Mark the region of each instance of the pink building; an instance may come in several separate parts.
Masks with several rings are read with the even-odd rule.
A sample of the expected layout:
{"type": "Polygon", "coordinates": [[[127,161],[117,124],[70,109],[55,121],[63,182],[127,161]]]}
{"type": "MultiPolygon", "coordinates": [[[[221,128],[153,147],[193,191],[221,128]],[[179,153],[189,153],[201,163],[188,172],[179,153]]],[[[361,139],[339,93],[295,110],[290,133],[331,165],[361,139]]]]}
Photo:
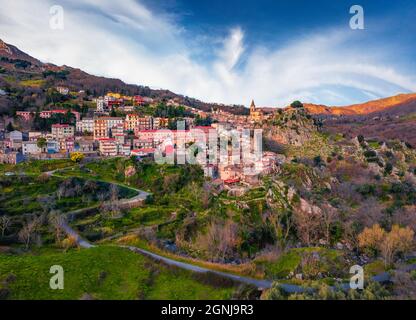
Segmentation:
{"type": "Polygon", "coordinates": [[[33,113],[28,111],[18,111],[17,110],[16,115],[22,118],[26,121],[29,121],[33,115],[33,113]]]}
{"type": "Polygon", "coordinates": [[[101,138],[103,139],[98,139],[99,143],[99,150],[102,156],[117,156],[118,152],[117,140],[110,138],[101,138]]]}
{"type": "MultiPolygon", "coordinates": [[[[38,115],[42,118],[50,118],[55,114],[65,114],[69,111],[67,110],[49,110],[45,111],[41,111],[38,115]]],[[[34,112],[24,111],[18,111],[17,110],[16,115],[23,118],[24,120],[29,121],[35,114],[34,112]]],[[[70,111],[71,113],[75,115],[76,120],[79,121],[80,119],[80,113],[76,111],[70,111]]]]}

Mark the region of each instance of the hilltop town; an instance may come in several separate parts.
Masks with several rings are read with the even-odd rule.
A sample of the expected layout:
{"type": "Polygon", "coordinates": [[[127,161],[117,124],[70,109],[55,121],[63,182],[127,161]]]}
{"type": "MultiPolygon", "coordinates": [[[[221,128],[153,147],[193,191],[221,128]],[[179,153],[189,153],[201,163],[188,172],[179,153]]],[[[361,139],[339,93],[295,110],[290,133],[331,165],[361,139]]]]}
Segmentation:
{"type": "MultiPolygon", "coordinates": [[[[181,105],[173,100],[160,102],[148,97],[123,95],[119,93],[108,92],[104,97],[88,97],[89,101],[83,102],[93,107],[79,111],[70,108],[60,109],[51,104],[50,110],[34,111],[16,111],[15,119],[10,119],[0,141],[0,163],[17,164],[23,161],[35,160],[68,159],[76,152],[87,158],[125,157],[152,158],[158,149],[165,156],[173,156],[186,150],[178,150],[181,145],[185,149],[198,141],[198,133],[204,134],[203,141],[208,144],[209,135],[214,135],[219,149],[221,137],[229,135],[233,132],[240,132],[238,144],[242,143],[241,131],[248,130],[252,133],[255,128],[261,127],[264,122],[272,118],[273,112],[264,113],[252,100],[249,115],[236,115],[220,110],[205,112],[195,108],[181,105]],[[184,126],[179,128],[178,123],[184,126]]],[[[222,183],[231,184],[242,182],[250,184],[258,180],[259,176],[273,172],[278,164],[282,161],[282,156],[270,151],[263,151],[261,163],[251,163],[256,166],[257,174],[245,175],[243,165],[232,158],[232,148],[228,148],[229,160],[202,163],[205,176],[222,183]]],[[[66,87],[59,86],[52,89],[54,94],[59,95],[61,101],[70,101],[76,99],[85,92],[74,92],[66,87]]]]}

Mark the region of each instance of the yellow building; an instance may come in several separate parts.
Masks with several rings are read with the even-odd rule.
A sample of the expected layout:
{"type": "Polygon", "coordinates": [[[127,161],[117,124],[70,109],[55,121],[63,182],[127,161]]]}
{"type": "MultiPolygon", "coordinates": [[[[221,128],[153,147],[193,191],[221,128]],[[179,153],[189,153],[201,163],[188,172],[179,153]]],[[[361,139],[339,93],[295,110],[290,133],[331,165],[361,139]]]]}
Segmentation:
{"type": "Polygon", "coordinates": [[[109,92],[107,94],[108,97],[111,97],[115,99],[119,99],[121,98],[121,94],[117,93],[109,92]]]}
{"type": "Polygon", "coordinates": [[[263,112],[255,106],[254,100],[252,100],[250,107],[250,113],[249,120],[253,121],[258,122],[263,120],[263,112]]]}

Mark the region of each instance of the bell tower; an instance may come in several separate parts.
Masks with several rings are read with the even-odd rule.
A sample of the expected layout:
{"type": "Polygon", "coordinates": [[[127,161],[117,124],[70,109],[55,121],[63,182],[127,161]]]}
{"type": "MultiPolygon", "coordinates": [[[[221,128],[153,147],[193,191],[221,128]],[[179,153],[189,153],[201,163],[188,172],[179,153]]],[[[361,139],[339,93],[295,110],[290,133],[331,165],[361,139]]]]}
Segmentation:
{"type": "Polygon", "coordinates": [[[252,100],[250,107],[250,113],[256,112],[256,108],[254,100],[252,100]]]}

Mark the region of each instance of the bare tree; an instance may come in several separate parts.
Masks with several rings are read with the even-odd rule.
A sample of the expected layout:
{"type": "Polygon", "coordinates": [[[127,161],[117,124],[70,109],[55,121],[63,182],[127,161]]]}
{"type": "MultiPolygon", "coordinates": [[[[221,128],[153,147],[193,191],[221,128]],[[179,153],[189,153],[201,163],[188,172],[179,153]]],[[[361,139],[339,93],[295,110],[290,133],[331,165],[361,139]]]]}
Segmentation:
{"type": "Polygon", "coordinates": [[[106,199],[106,194],[102,192],[101,192],[97,194],[97,200],[101,203],[103,203],[106,199]]]}
{"type": "Polygon", "coordinates": [[[65,216],[61,214],[62,213],[56,211],[52,211],[49,216],[48,219],[50,224],[53,228],[54,233],[58,244],[62,241],[65,231],[63,227],[64,227],[66,220],[65,216]]]}
{"type": "Polygon", "coordinates": [[[113,184],[112,184],[110,188],[110,200],[111,202],[115,202],[119,200],[119,189],[117,185],[113,184]]]}
{"type": "Polygon", "coordinates": [[[293,215],[294,221],[296,228],[298,236],[302,242],[308,245],[308,246],[315,242],[319,239],[320,233],[320,228],[322,220],[322,213],[320,209],[315,207],[310,210],[305,210],[305,208],[299,207],[294,208],[293,215]]]}
{"type": "Polygon", "coordinates": [[[395,224],[403,226],[409,226],[412,230],[416,232],[416,205],[411,205],[413,206],[409,206],[401,208],[394,212],[392,216],[392,223],[395,224]]]}
{"type": "Polygon", "coordinates": [[[63,184],[61,184],[58,188],[56,192],[56,194],[58,198],[58,200],[62,200],[61,199],[65,194],[65,188],[63,184]]]}
{"type": "Polygon", "coordinates": [[[209,226],[206,234],[198,237],[197,241],[202,248],[214,259],[223,260],[227,257],[231,257],[236,250],[238,245],[241,240],[238,234],[238,225],[232,221],[228,221],[224,224],[217,222],[212,221],[209,226]]]}
{"type": "Polygon", "coordinates": [[[393,291],[396,297],[401,300],[410,299],[414,300],[415,298],[416,300],[416,283],[412,278],[410,273],[397,270],[394,274],[392,278],[393,287],[393,291]]]}
{"type": "Polygon", "coordinates": [[[323,204],[325,205],[322,205],[322,219],[325,237],[326,239],[326,243],[329,245],[331,241],[331,229],[334,224],[338,221],[338,211],[333,207],[327,204],[323,204]]]}
{"type": "Polygon", "coordinates": [[[25,244],[26,249],[28,249],[31,241],[35,238],[36,232],[39,226],[38,219],[35,217],[34,219],[23,224],[23,228],[19,231],[18,236],[19,240],[25,244]]]}
{"type": "Polygon", "coordinates": [[[56,199],[54,195],[50,195],[52,196],[46,196],[38,197],[37,199],[40,204],[42,208],[44,213],[48,213],[50,211],[55,207],[56,203],[56,199]]]}
{"type": "Polygon", "coordinates": [[[9,227],[11,224],[11,218],[6,215],[0,217],[0,226],[2,239],[4,237],[5,233],[5,232],[9,227]]]}
{"type": "Polygon", "coordinates": [[[383,211],[383,206],[374,198],[370,198],[363,201],[361,205],[352,218],[356,221],[359,222],[362,227],[370,227],[376,224],[380,224],[383,218],[382,209],[383,211]]]}

